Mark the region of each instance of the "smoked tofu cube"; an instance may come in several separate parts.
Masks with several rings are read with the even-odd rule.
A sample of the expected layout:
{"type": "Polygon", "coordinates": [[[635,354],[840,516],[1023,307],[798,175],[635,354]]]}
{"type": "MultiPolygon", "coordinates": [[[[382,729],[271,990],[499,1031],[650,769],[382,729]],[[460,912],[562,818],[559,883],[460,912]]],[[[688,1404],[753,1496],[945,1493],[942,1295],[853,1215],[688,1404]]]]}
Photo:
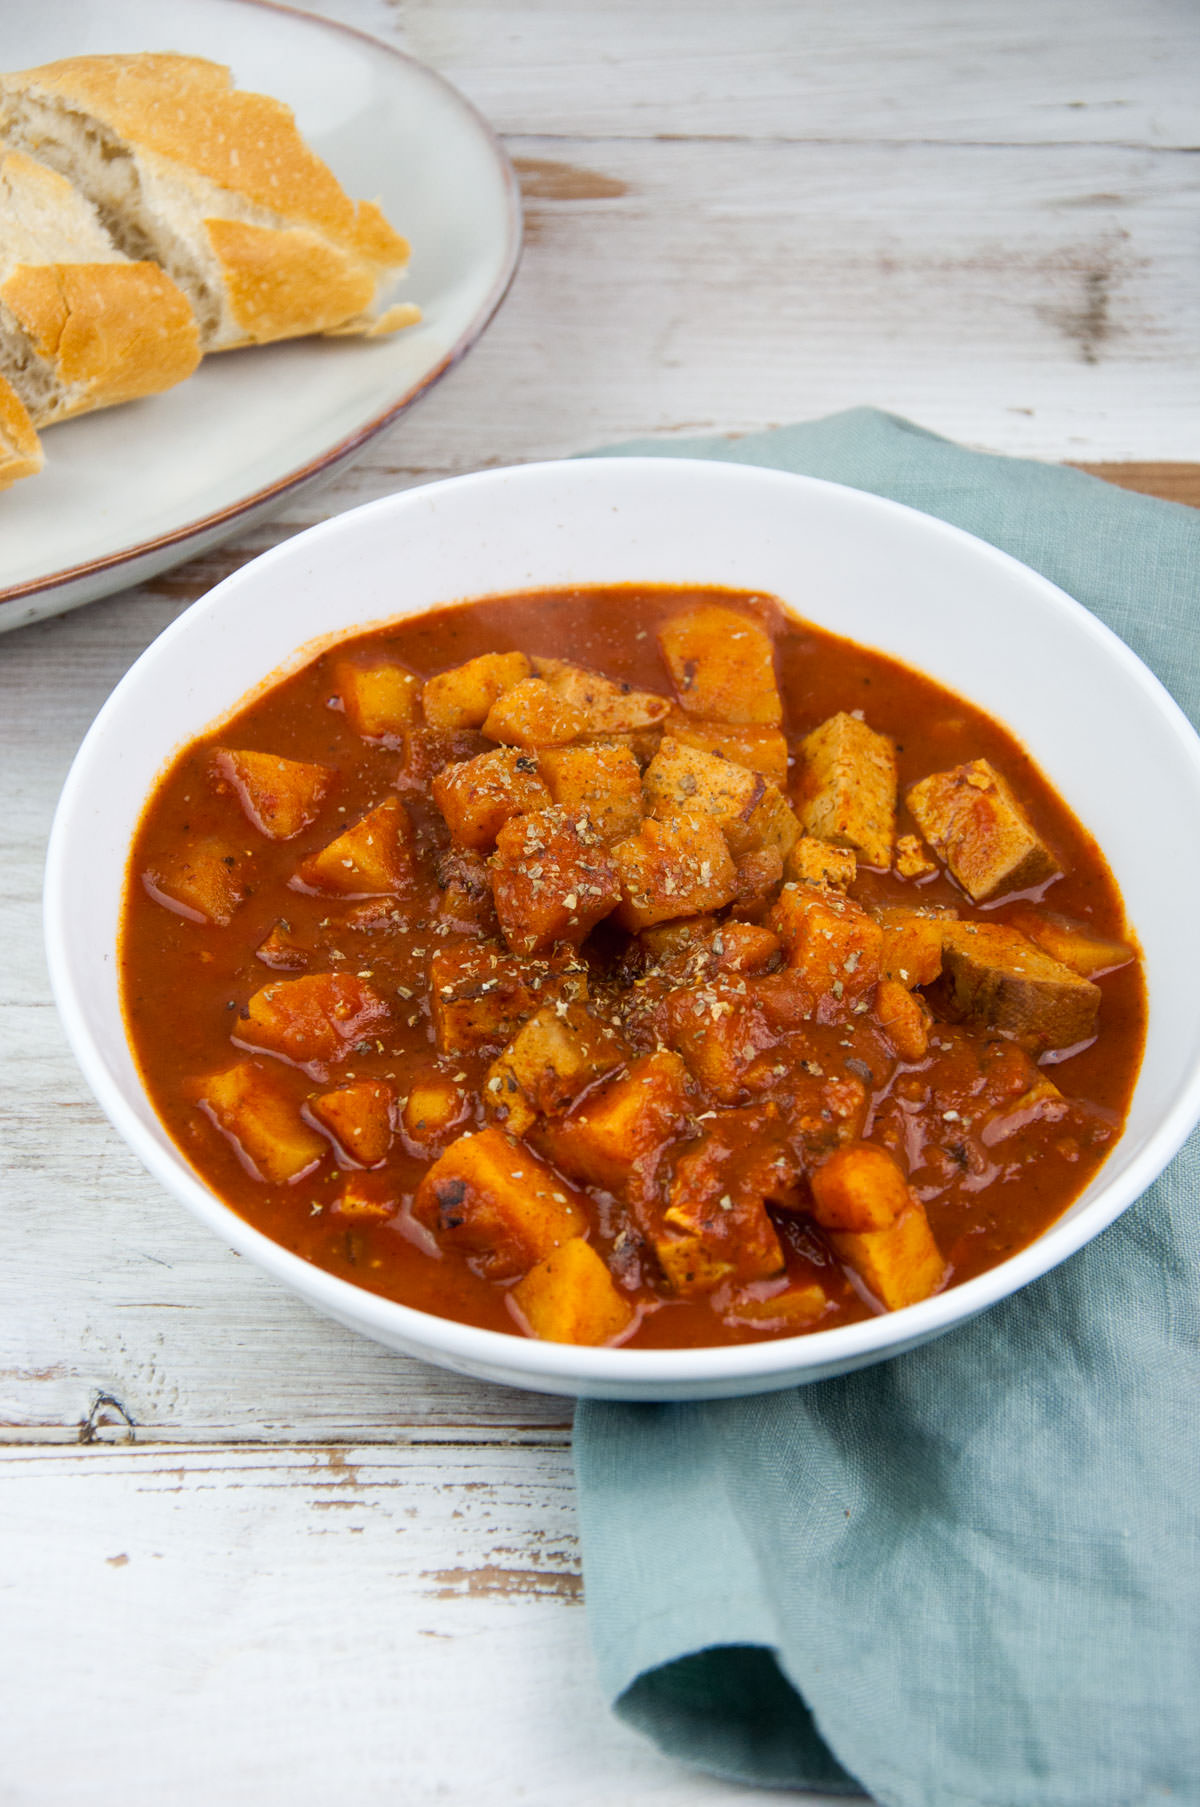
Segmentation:
{"type": "Polygon", "coordinates": [[[350,973],[326,972],[270,982],[251,997],[232,1037],[237,1044],[272,1053],[306,1070],[341,1060],[361,1041],[373,1051],[380,1029],[389,1017],[389,1006],[366,981],[350,973]]]}
{"type": "Polygon", "coordinates": [[[597,834],[605,841],[617,841],[637,832],[644,814],[641,771],[628,745],[594,743],[583,746],[543,749],[539,757],[541,772],[549,791],[549,798],[572,816],[585,815],[597,834]]]}
{"type": "Polygon", "coordinates": [[[895,848],[895,872],[902,878],[910,880],[920,880],[934,875],[938,869],[936,863],[927,855],[919,838],[913,834],[897,836],[895,848]]]}
{"type": "Polygon", "coordinates": [[[785,859],[784,871],[787,879],[806,885],[847,890],[854,881],[858,870],[854,852],[804,834],[797,840],[785,859]]]}
{"type": "Polygon", "coordinates": [[[585,714],[543,679],[528,678],[506,691],[493,706],[483,724],[483,732],[489,739],[529,749],[557,746],[576,740],[586,729],[587,722],[585,714]]]}
{"type": "Polygon", "coordinates": [[[784,861],[778,847],[767,847],[749,853],[736,860],[734,905],[743,909],[761,908],[777,892],[784,879],[784,861]]]}
{"type": "Polygon", "coordinates": [[[587,821],[579,822],[556,806],[510,820],[500,831],[491,867],[494,904],[504,937],[513,951],[534,955],[562,942],[578,945],[620,902],[617,868],[587,821]]]}
{"type": "Polygon", "coordinates": [[[315,955],[314,950],[301,941],[296,934],[289,920],[280,918],[273,924],[271,929],[256,950],[256,957],[264,964],[276,970],[304,971],[314,963],[315,955]]]}
{"type": "Polygon", "coordinates": [[[654,1237],[655,1254],[664,1277],[670,1289],[684,1298],[711,1292],[734,1272],[732,1262],[716,1252],[698,1235],[664,1234],[654,1237]]]}
{"type": "Polygon", "coordinates": [[[1058,962],[1015,929],[998,923],[955,922],[946,924],[944,935],[944,963],[948,1004],[955,1018],[971,1026],[993,1030],[1018,1038],[1042,1050],[1069,1047],[1091,1038],[1095,1033],[1101,992],[1097,986],[1058,962]]]}
{"type": "Polygon", "coordinates": [[[951,912],[915,911],[902,907],[876,908],[874,914],[882,932],[881,975],[911,988],[929,985],[942,973],[944,933],[949,923],[956,920],[951,912]]]}
{"type": "Polygon", "coordinates": [[[774,1038],[757,1000],[736,979],[704,985],[681,987],[670,995],[664,1011],[663,1039],[681,1055],[706,1094],[723,1103],[734,1103],[743,1092],[744,1075],[753,1060],[774,1038]]]}
{"type": "Polygon", "coordinates": [[[1009,892],[1029,889],[1057,875],[1060,869],[1053,855],[1032,827],[1003,777],[983,758],[945,772],[934,774],[908,788],[906,802],[923,836],[970,898],[977,904],[1009,892]]]}
{"type": "Polygon", "coordinates": [[[690,716],[681,710],[673,709],[663,723],[665,734],[685,745],[726,759],[760,775],[783,790],[788,782],[788,749],[784,734],[780,728],[710,721],[690,716]]]}
{"type": "Polygon", "coordinates": [[[813,1326],[828,1311],[831,1301],[823,1286],[815,1281],[802,1285],[787,1285],[764,1296],[750,1289],[738,1290],[720,1315],[728,1324],[766,1331],[790,1330],[799,1333],[813,1326]]]}
{"type": "Polygon", "coordinates": [[[617,844],[611,852],[619,880],[621,900],[614,917],[620,926],[634,932],[657,923],[718,909],[731,902],[737,893],[736,871],[725,838],[718,824],[708,815],[688,813],[665,821],[646,820],[637,835],[617,844]]]}
{"type": "Polygon", "coordinates": [[[669,820],[684,812],[709,814],[720,826],[735,859],[771,847],[786,855],[799,836],[799,824],[779,789],[760,775],[723,758],[664,736],[658,752],[645,771],[642,782],[649,813],[661,820],[669,820]]]}
{"type": "Polygon", "coordinates": [[[144,887],[156,902],[194,922],[207,922],[223,927],[228,925],[238,907],[250,893],[251,861],[233,850],[227,843],[212,837],[197,837],[189,840],[185,849],[162,864],[148,869],[143,876],[144,887]]]}
{"type": "Polygon", "coordinates": [[[789,967],[798,972],[819,1001],[820,1020],[836,1020],[872,991],[879,977],[882,934],[878,924],[856,902],[835,892],[791,884],[785,886],[768,919],[768,925],[778,934],[786,947],[789,967]]]}
{"type": "Polygon", "coordinates": [[[857,1140],[842,1146],[811,1173],[812,1216],[824,1229],[859,1232],[886,1229],[914,1202],[906,1180],[892,1155],[883,1146],[857,1140]]]}
{"type": "Polygon", "coordinates": [[[248,819],[264,835],[273,840],[289,840],[316,819],[322,802],[337,777],[330,768],[249,750],[217,749],[211,765],[219,787],[226,786],[234,791],[248,819]]]}
{"type": "Polygon", "coordinates": [[[427,681],[421,696],[426,724],[440,730],[481,728],[494,705],[504,693],[531,675],[532,666],[524,653],[513,652],[484,654],[427,681]]]}
{"type": "Polygon", "coordinates": [[[490,1068],[483,1091],[484,1106],[513,1134],[523,1135],[541,1115],[561,1115],[577,1095],[605,1073],[624,1063],[629,1053],[613,1030],[581,1004],[542,1007],[529,1018],[490,1068]]]}
{"type": "Polygon", "coordinates": [[[334,664],[333,679],[347,718],[363,738],[395,740],[421,717],[421,680],[397,661],[376,659],[367,664],[345,659],[334,664]]]}
{"type": "Polygon", "coordinates": [[[891,865],[895,824],[897,769],[894,744],[853,715],[841,711],[813,730],[802,743],[803,764],[798,795],[798,814],[805,834],[851,849],[871,868],[886,869],[891,865]]]}
{"type": "Polygon", "coordinates": [[[500,748],[465,762],[448,766],[432,778],[433,795],[457,845],[486,853],[494,847],[499,830],[513,817],[548,807],[553,799],[539,773],[537,755],[517,748],[500,748]]]}
{"type": "Polygon", "coordinates": [[[430,958],[430,1000],[437,1047],[443,1053],[462,1053],[490,1047],[498,1049],[511,1039],[518,1026],[544,1004],[587,998],[586,968],[560,955],[546,961],[533,961],[508,952],[488,941],[446,942],[430,958]]]}
{"type": "Polygon", "coordinates": [[[618,1290],[602,1257],[581,1237],[574,1237],[528,1272],[509,1292],[508,1298],[532,1336],[554,1342],[596,1346],[611,1342],[628,1329],[635,1316],[634,1307],[618,1290]]]}
{"type": "Polygon", "coordinates": [[[369,812],[327,846],[301,863],[297,874],[304,885],[354,896],[393,895],[403,891],[412,877],[412,823],[402,803],[394,796],[369,812]]]}
{"type": "Polygon", "coordinates": [[[494,749],[481,732],[474,729],[437,729],[426,726],[413,726],[401,734],[402,764],[395,781],[397,789],[418,794],[423,798],[428,795],[435,775],[449,765],[464,762],[494,749]]]}
{"type": "Polygon", "coordinates": [[[564,660],[535,656],[532,661],[534,672],[586,718],[583,732],[590,736],[629,733],[660,725],[670,708],[667,698],[654,693],[636,690],[582,666],[564,660]]]}
{"type": "Polygon", "coordinates": [[[886,1228],[857,1232],[826,1231],[826,1238],[835,1255],[856,1274],[870,1295],[887,1310],[899,1310],[932,1295],[942,1284],[948,1271],[931,1231],[923,1206],[916,1199],[886,1228]]]}
{"type": "Polygon", "coordinates": [[[658,631],[658,640],[681,706],[688,715],[711,721],[779,727],[784,717],[775,677],[773,649],[769,633],[756,618],[712,603],[695,607],[669,619],[658,631]]]}
{"type": "Polygon", "coordinates": [[[784,1271],[784,1252],[766,1209],[766,1199],[776,1189],[789,1193],[794,1169],[781,1147],[774,1151],[768,1142],[748,1169],[732,1156],[725,1126],[740,1114],[730,1112],[722,1123],[707,1131],[676,1160],[661,1236],[654,1239],[661,1264],[665,1252],[676,1291],[701,1291],[709,1274],[719,1268],[742,1284],[772,1277],[784,1271]],[[692,1269],[690,1284],[680,1286],[679,1259],[682,1255],[692,1269]],[[696,1265],[693,1239],[710,1259],[696,1265]],[[670,1249],[673,1235],[684,1237],[684,1249],[670,1249]],[[778,1154],[778,1173],[773,1163],[778,1154]]]}
{"type": "Polygon", "coordinates": [[[363,1167],[374,1167],[385,1161],[392,1142],[394,1093],[392,1087],[384,1081],[367,1079],[353,1082],[342,1088],[319,1095],[309,1101],[308,1110],[334,1141],[340,1155],[363,1167]]]}
{"type": "Polygon", "coordinates": [[[200,1106],[212,1123],[234,1142],[257,1177],[271,1184],[288,1184],[310,1173],[328,1152],[328,1142],[301,1118],[299,1108],[280,1080],[249,1059],[197,1082],[193,1090],[200,1106]]]}
{"type": "Polygon", "coordinates": [[[494,1125],[456,1140],[425,1174],[413,1199],[412,1216],[445,1248],[462,1254],[474,1271],[489,1279],[501,1280],[522,1275],[571,1239],[585,1234],[588,1228],[585,1201],[525,1145],[511,1139],[494,1125]]]}
{"type": "Polygon", "coordinates": [[[437,876],[443,890],[438,912],[439,922],[455,932],[487,936],[499,936],[499,928],[492,895],[490,869],[485,858],[478,852],[452,847],[437,860],[437,876]]]}
{"type": "Polygon", "coordinates": [[[418,1080],[411,1089],[403,1107],[401,1120],[406,1137],[421,1152],[427,1154],[438,1151],[455,1130],[461,1128],[471,1115],[471,1099],[460,1084],[446,1076],[434,1074],[418,1080]]]}
{"type": "Polygon", "coordinates": [[[1024,905],[1006,912],[1008,923],[1027,936],[1053,958],[1083,977],[1091,979],[1124,966],[1135,958],[1134,950],[1126,943],[1099,936],[1087,927],[1069,922],[1063,918],[1024,905]]]}
{"type": "Polygon", "coordinates": [[[694,1110],[687,1069],[678,1055],[665,1049],[632,1061],[626,1073],[591,1090],[564,1119],[547,1125],[542,1135],[552,1159],[578,1181],[617,1193],[627,1185],[635,1168],[651,1162],[694,1110]]]}

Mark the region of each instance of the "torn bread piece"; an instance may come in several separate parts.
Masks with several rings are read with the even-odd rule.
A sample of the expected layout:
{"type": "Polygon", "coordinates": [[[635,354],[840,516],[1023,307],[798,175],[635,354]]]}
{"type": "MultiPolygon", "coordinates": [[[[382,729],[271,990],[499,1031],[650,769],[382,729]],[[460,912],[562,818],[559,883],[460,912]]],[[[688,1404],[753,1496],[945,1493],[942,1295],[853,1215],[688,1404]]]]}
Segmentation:
{"type": "Polygon", "coordinates": [[[373,201],[351,201],[326,165],[305,145],[289,107],[267,96],[235,90],[228,67],[174,53],[76,57],[0,78],[0,135],[70,178],[95,207],[118,248],[133,260],[152,259],[185,291],[195,311],[205,352],[321,332],[370,334],[409,323],[417,309],[385,309],[385,285],[407,262],[408,248],[373,201]]]}
{"type": "Polygon", "coordinates": [[[39,439],[25,407],[17,393],[4,377],[0,375],[0,491],[20,480],[36,474],[42,469],[43,458],[39,439]]]}
{"type": "Polygon", "coordinates": [[[197,323],[186,296],[155,263],[131,263],[113,244],[90,205],[64,177],[24,153],[0,146],[0,365],[35,428],[78,414],[158,392],[188,377],[200,360],[197,323]]]}

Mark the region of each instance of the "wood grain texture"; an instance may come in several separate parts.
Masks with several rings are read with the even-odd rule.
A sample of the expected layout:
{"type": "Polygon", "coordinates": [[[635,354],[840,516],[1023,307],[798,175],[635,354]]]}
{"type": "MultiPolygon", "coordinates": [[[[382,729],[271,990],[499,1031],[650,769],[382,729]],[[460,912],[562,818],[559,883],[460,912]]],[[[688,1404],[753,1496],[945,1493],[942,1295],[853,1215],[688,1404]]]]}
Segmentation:
{"type": "Polygon", "coordinates": [[[997,0],[973,9],[955,0],[745,0],[608,0],[587,9],[563,0],[325,0],[324,11],[435,64],[472,96],[505,135],[526,196],[528,248],[510,299],[473,355],[327,487],[288,501],[276,518],[147,586],[9,636],[0,648],[0,1222],[0,1687],[9,1709],[0,1756],[0,1807],[363,1802],[687,1805],[762,1799],[667,1764],[609,1717],[595,1687],[584,1633],[564,1402],[475,1384],[400,1358],[319,1319],[180,1213],[123,1148],[88,1095],[56,1021],[40,949],[40,871],[54,801],[81,735],[122,673],[183,607],[258,552],[355,503],[482,466],[572,453],[629,437],[753,429],[869,402],[981,448],[1079,465],[1121,485],[1200,506],[1200,296],[1194,274],[1200,12],[1186,0],[997,0]]]}

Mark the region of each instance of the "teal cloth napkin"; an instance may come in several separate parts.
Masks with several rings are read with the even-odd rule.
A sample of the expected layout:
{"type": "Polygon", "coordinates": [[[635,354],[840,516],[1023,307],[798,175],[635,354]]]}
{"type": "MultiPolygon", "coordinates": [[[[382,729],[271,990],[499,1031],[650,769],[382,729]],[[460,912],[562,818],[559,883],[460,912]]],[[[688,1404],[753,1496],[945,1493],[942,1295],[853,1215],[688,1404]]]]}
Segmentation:
{"type": "MultiPolygon", "coordinates": [[[[682,1406],[581,1405],[574,1434],[588,1614],[602,1684],[622,1717],[679,1759],[746,1783],[872,1796],[889,1807],[1133,1807],[1200,1802],[1200,1135],[1195,1136],[1156,1185],[1096,1242],[1017,1296],[919,1351],[847,1377],[744,1401],[682,1406]]],[[[969,452],[894,417],[862,410],[740,439],[623,445],[618,452],[725,459],[816,475],[890,497],[958,525],[1021,559],[1086,604],[1137,651],[1200,726],[1200,512],[1118,491],[1077,471],[969,452]]]]}

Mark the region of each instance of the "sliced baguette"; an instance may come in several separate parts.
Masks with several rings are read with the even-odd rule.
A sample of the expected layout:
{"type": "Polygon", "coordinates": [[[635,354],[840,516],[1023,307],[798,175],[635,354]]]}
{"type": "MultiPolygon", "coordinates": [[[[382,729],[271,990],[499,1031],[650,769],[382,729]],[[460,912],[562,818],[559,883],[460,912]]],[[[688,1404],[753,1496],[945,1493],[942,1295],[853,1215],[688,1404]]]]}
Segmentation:
{"type": "Polygon", "coordinates": [[[416,308],[382,309],[384,286],[407,261],[408,247],[372,202],[350,200],[326,165],[303,142],[290,108],[266,96],[235,90],[226,67],[180,54],[72,58],[0,79],[0,135],[66,174],[94,205],[117,246],[131,259],[158,262],[188,295],[199,320],[203,350],[216,350],[319,332],[364,333],[391,330],[419,316],[416,308]]]}
{"type": "Polygon", "coordinates": [[[28,413],[17,393],[4,377],[0,375],[0,490],[6,489],[18,480],[34,475],[42,468],[43,458],[39,440],[28,413]]]}
{"type": "Polygon", "coordinates": [[[195,317],[185,295],[155,263],[129,261],[113,245],[88,202],[61,176],[26,154],[0,146],[0,368],[35,426],[43,427],[76,414],[157,393],[189,376],[200,360],[199,336],[195,317]]]}

